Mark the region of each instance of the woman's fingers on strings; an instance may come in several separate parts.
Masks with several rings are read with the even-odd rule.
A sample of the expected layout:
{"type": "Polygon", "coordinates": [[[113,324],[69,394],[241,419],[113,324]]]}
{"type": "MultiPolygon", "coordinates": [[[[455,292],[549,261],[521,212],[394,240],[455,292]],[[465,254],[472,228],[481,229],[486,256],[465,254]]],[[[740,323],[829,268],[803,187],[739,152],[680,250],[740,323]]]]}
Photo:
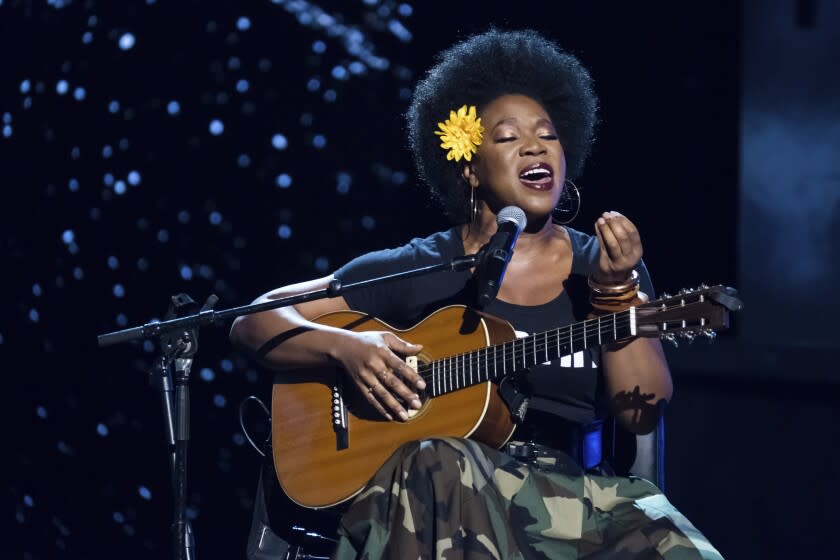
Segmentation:
{"type": "Polygon", "coordinates": [[[389,389],[401,397],[405,403],[415,409],[419,409],[422,406],[418,396],[411,386],[417,386],[415,378],[421,378],[413,369],[403,362],[397,359],[397,362],[392,364],[392,367],[381,374],[381,378],[388,382],[389,389]]]}
{"type": "Polygon", "coordinates": [[[403,420],[408,420],[408,415],[406,410],[394,396],[390,390],[378,382],[373,387],[371,391],[374,396],[388,409],[394,412],[396,416],[403,420]]]}
{"type": "MultiPolygon", "coordinates": [[[[398,356],[394,355],[396,361],[392,362],[392,368],[403,377],[408,384],[419,389],[424,389],[426,385],[424,380],[402,360],[398,356]]],[[[422,349],[422,345],[407,342],[390,332],[391,336],[386,339],[392,351],[408,356],[415,355],[422,349]]]]}

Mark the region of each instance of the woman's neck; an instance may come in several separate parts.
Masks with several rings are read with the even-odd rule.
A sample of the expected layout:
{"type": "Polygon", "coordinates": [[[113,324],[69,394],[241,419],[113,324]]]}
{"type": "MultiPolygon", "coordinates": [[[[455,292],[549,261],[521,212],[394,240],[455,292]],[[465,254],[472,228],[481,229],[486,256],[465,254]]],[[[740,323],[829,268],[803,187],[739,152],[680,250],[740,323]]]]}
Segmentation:
{"type": "MultiPolygon", "coordinates": [[[[463,226],[461,233],[464,245],[468,254],[476,252],[489,241],[498,229],[496,215],[482,203],[473,221],[463,226]]],[[[516,251],[522,255],[545,250],[548,246],[557,236],[557,228],[548,216],[543,221],[543,225],[536,230],[522,231],[516,243],[516,251]]]]}

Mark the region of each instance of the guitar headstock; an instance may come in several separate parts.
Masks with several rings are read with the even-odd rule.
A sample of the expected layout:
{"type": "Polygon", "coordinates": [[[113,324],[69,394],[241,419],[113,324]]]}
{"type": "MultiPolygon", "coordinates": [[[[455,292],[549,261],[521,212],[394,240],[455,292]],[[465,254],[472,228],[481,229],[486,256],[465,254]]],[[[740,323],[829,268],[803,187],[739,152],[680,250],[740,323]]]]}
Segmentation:
{"type": "Polygon", "coordinates": [[[675,295],[663,294],[661,298],[638,307],[636,311],[637,331],[640,336],[658,337],[677,345],[677,336],[691,342],[698,337],[704,337],[711,341],[715,338],[717,331],[729,328],[729,311],[739,311],[744,305],[738,297],[736,290],[722,285],[708,286],[701,284],[698,288],[681,290],[675,295]]]}

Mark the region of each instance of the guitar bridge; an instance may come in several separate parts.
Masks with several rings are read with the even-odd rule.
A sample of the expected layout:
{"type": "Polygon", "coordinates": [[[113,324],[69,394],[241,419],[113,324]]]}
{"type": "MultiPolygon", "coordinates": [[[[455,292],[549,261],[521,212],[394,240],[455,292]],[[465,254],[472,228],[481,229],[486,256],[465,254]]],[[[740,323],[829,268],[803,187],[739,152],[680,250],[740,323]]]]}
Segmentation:
{"type": "Polygon", "coordinates": [[[349,437],[347,412],[343,397],[341,383],[332,386],[332,421],[333,429],[336,435],[336,450],[348,449],[349,445],[349,437]]]}

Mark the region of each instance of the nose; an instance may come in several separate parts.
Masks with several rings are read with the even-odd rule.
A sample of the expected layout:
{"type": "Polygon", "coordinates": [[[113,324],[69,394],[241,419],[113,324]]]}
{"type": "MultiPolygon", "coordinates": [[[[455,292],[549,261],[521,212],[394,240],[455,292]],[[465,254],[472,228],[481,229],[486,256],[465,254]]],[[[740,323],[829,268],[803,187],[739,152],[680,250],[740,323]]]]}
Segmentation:
{"type": "Polygon", "coordinates": [[[528,156],[543,155],[548,152],[546,148],[543,144],[538,136],[534,135],[526,135],[520,149],[520,156],[528,156]]]}

